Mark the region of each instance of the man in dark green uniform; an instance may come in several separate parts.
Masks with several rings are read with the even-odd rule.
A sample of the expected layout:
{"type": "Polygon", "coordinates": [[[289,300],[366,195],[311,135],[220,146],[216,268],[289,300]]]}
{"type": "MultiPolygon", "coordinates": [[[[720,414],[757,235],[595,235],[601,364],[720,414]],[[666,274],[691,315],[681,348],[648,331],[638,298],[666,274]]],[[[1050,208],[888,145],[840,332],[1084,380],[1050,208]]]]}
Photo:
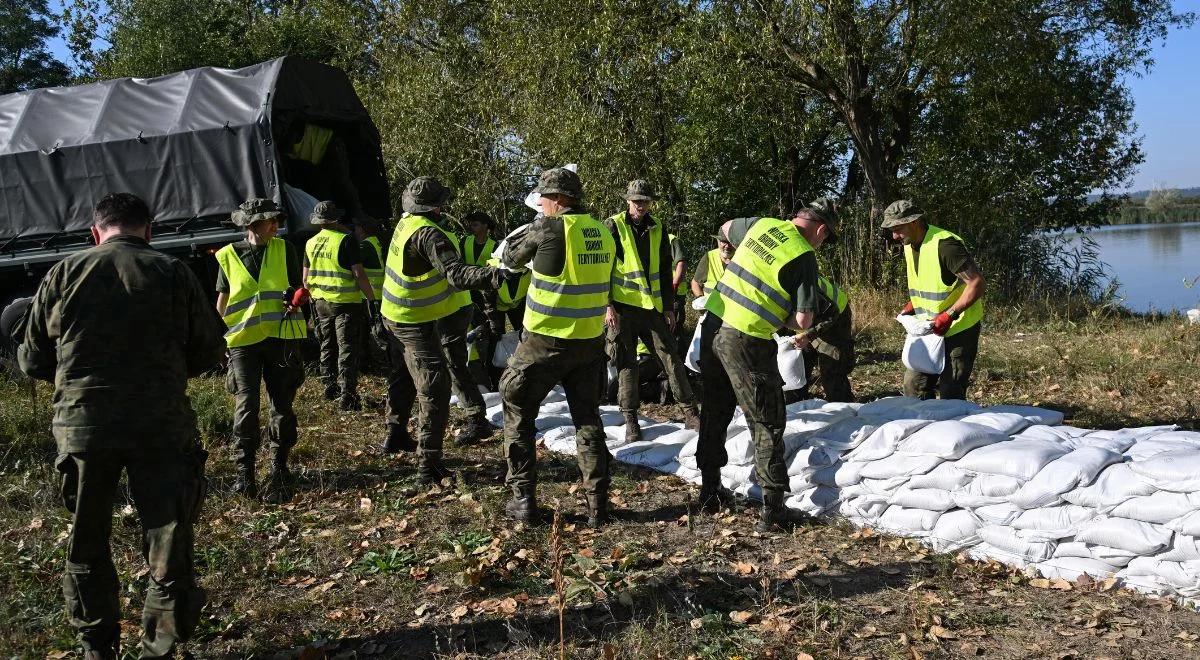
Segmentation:
{"type": "Polygon", "coordinates": [[[577,455],[588,505],[588,523],[595,528],[608,520],[609,456],[599,409],[601,383],[598,377],[606,362],[604,328],[610,301],[611,280],[615,261],[615,243],[604,226],[582,209],[582,187],[577,174],[562,167],[542,172],[537,189],[542,216],[504,249],[503,265],[518,272],[532,261],[532,278],[526,301],[525,330],[500,384],[505,419],[504,432],[508,473],[507,482],[514,496],[506,506],[507,516],[530,524],[540,519],[536,498],[536,450],[534,444],[535,425],[540,406],[554,385],[562,383],[576,430],[577,455]]]}
{"type": "Polygon", "coordinates": [[[62,496],[73,517],[67,539],[63,585],[71,625],[76,629],[88,659],[117,658],[120,632],[119,586],[109,544],[115,499],[123,470],[142,528],[142,550],[150,571],[142,624],[141,658],[172,657],[176,645],[189,639],[199,621],[206,594],[195,583],[192,530],[203,500],[205,451],[201,447],[194,414],[186,392],[187,380],[219,365],[225,351],[224,328],[197,278],[185,264],[150,247],[151,213],[143,201],[128,193],[107,195],[95,207],[92,234],[98,246],[67,257],[51,269],[42,282],[26,316],[23,341],[18,350],[19,367],[30,377],[55,383],[53,430],[57,445],[62,496]]]}
{"type": "MultiPolygon", "coordinates": [[[[826,402],[850,402],[854,401],[849,375],[855,365],[855,352],[852,325],[852,317],[848,294],[834,282],[825,276],[818,276],[818,288],[820,299],[812,327],[806,332],[811,342],[804,350],[806,385],[800,392],[801,398],[808,398],[808,393],[814,384],[820,384],[826,402]],[[814,382],[813,375],[819,368],[819,376],[814,382]]],[[[815,200],[807,207],[797,211],[796,215],[815,216],[814,220],[825,224],[831,231],[836,229],[837,215],[836,203],[823,197],[815,200]]]]}
{"type": "Polygon", "coordinates": [[[726,266],[733,256],[734,248],[720,232],[720,227],[718,227],[718,233],[713,235],[717,244],[716,248],[710,250],[705,254],[705,258],[699,261],[691,282],[691,290],[697,298],[710,294],[723,274],[726,266]]]}
{"type": "Polygon", "coordinates": [[[462,308],[459,295],[470,289],[495,288],[504,281],[505,274],[496,268],[467,266],[461,258],[452,235],[437,222],[451,192],[434,177],[422,176],[410,182],[403,193],[402,204],[406,214],[398,224],[388,250],[381,321],[374,323],[373,334],[378,338],[390,341],[393,367],[389,380],[387,410],[388,435],[384,448],[385,453],[416,450],[418,454],[418,474],[422,483],[435,483],[450,474],[442,462],[444,436],[449,414],[450,380],[437,322],[462,308]],[[407,425],[415,402],[419,404],[416,442],[409,435],[407,425]]]}
{"type": "Polygon", "coordinates": [[[685,406],[685,427],[693,429],[700,427],[697,403],[689,382],[672,333],[676,323],[681,322],[675,315],[674,263],[668,234],[657,220],[651,216],[649,208],[654,198],[652,186],[646,180],[635,180],[629,183],[625,197],[628,209],[609,218],[606,223],[616,243],[617,257],[613,283],[613,304],[609,313],[609,341],[613,343],[619,384],[619,405],[626,423],[626,438],[628,442],[640,441],[642,436],[637,414],[640,405],[637,345],[640,337],[647,332],[652,339],[652,348],[663,366],[675,400],[685,406]]]}
{"type": "Polygon", "coordinates": [[[321,348],[320,369],[327,399],[338,399],[342,410],[361,410],[361,403],[357,391],[358,369],[358,339],[364,314],[363,299],[367,300],[367,315],[373,315],[378,306],[368,277],[363,267],[359,244],[343,220],[344,212],[332,202],[324,201],[317,204],[310,218],[310,224],[320,229],[305,245],[304,282],[314,301],[316,331],[321,348]]]}
{"type": "Polygon", "coordinates": [[[909,200],[898,200],[885,209],[882,227],[891,231],[893,240],[903,243],[910,299],[901,314],[918,314],[932,320],[934,334],[945,337],[946,366],[940,375],[926,375],[907,368],[904,379],[904,395],[925,399],[940,396],[944,399],[965,399],[978,348],[986,283],[984,277],[959,236],[942,228],[928,224],[923,218],[923,211],[909,200]]]}
{"type": "Polygon", "coordinates": [[[669,240],[672,257],[672,284],[676,293],[672,307],[674,314],[675,322],[672,333],[676,343],[676,351],[681,360],[686,353],[687,345],[684,335],[685,329],[688,282],[686,275],[686,260],[681,239],[675,233],[669,233],[669,240]]]}
{"type": "MultiPolygon", "coordinates": [[[[384,224],[378,219],[368,216],[361,216],[354,222],[354,233],[359,245],[363,268],[370,282],[375,301],[381,301],[384,276],[385,250],[384,242],[387,237],[384,233],[384,224]]],[[[390,358],[387,353],[387,346],[373,340],[370,334],[369,324],[362,324],[359,334],[360,338],[360,354],[362,358],[361,370],[380,375],[390,374],[390,358]]],[[[364,316],[369,317],[372,312],[371,303],[364,300],[364,316]]]]}
{"type": "Polygon", "coordinates": [[[302,302],[306,292],[294,293],[303,287],[301,258],[292,244],[274,236],[284,215],[272,199],[251,198],[232,214],[233,224],[246,230],[246,238],[221,249],[216,255],[218,266],[216,310],[223,316],[228,329],[225,337],[229,350],[227,389],[235,395],[234,426],[235,461],[239,472],[233,490],[252,498],[257,496],[256,453],[261,440],[260,417],[260,386],[265,385],[270,408],[268,438],[273,457],[266,488],[269,499],[278,502],[291,500],[291,481],[287,458],[297,441],[297,421],[292,402],[305,377],[297,345],[308,335],[304,317],[293,303],[302,302]]]}
{"type": "Polygon", "coordinates": [[[731,500],[720,485],[720,469],[728,462],[724,442],[736,405],[743,409],[755,443],[755,470],[763,495],[763,508],[757,529],[764,532],[799,521],[797,516],[783,506],[788,483],[782,440],[785,422],[784,396],[777,361],[777,345],[771,336],[785,326],[797,332],[796,348],[803,349],[810,343],[804,332],[810,327],[819,304],[817,264],[814,250],[833,233],[816,215],[807,214],[794,216],[790,221],[771,218],[744,218],[727,222],[722,231],[737,250],[706,304],[707,313],[702,330],[700,365],[705,386],[697,458],[702,475],[701,506],[711,511],[731,500]]]}

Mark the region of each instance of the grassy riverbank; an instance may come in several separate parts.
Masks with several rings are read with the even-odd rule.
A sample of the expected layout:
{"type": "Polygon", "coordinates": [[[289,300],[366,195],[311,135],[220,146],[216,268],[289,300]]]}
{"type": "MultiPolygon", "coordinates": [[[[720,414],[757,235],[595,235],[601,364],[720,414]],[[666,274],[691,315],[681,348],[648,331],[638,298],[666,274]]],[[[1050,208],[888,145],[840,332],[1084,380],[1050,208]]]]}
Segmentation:
{"type": "MultiPolygon", "coordinates": [[[[638,468],[619,466],[614,477],[614,502],[624,511],[616,523],[596,533],[584,529],[574,462],[544,454],[540,497],[565,511],[565,645],[571,657],[831,657],[1184,657],[1196,654],[1200,615],[1103,585],[1046,585],[1002,568],[929,553],[916,544],[834,524],[763,539],[752,532],[753,511],[688,518],[691,486],[638,468]]],[[[202,379],[191,387],[208,447],[213,488],[198,533],[198,562],[211,600],[192,652],[202,657],[269,657],[281,650],[297,656],[305,646],[360,657],[489,656],[540,658],[558,653],[559,633],[548,528],[515,530],[502,519],[504,462],[498,441],[447,452],[461,479],[429,493],[416,491],[412,458],[388,459],[377,453],[382,428],[378,406],[353,415],[332,411],[311,378],[300,394],[301,440],[295,454],[301,492],[291,504],[275,507],[229,495],[234,470],[227,449],[231,405],[217,379],[202,379]]],[[[1200,329],[1177,318],[1143,318],[1079,311],[1068,317],[1035,309],[991,308],[970,397],[980,402],[1030,403],[1065,410],[1070,424],[1101,428],[1170,423],[1196,428],[1200,391],[1200,329]]],[[[0,381],[0,593],[0,656],[63,657],[72,647],[58,588],[67,518],[56,500],[44,383],[31,400],[29,386],[0,381]]],[[[863,400],[897,393],[901,379],[893,297],[859,292],[854,296],[860,358],[852,380],[863,400]]],[[[123,587],[127,645],[133,642],[145,580],[135,517],[118,501],[114,516],[114,552],[123,587]]],[[[367,401],[377,403],[383,393],[381,379],[367,379],[367,401]]]]}

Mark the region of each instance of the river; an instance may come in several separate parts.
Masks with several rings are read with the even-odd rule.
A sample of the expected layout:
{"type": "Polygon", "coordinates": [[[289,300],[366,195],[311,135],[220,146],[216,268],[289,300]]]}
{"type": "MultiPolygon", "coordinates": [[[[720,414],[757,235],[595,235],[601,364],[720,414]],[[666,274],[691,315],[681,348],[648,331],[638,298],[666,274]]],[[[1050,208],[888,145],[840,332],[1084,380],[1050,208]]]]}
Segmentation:
{"type": "Polygon", "coordinates": [[[1200,306],[1200,285],[1189,289],[1185,284],[1200,276],[1200,221],[1191,223],[1126,225],[1095,228],[1085,233],[1097,243],[1100,258],[1106,265],[1106,271],[1119,283],[1118,296],[1124,299],[1123,306],[1137,312],[1183,310],[1200,306]]]}

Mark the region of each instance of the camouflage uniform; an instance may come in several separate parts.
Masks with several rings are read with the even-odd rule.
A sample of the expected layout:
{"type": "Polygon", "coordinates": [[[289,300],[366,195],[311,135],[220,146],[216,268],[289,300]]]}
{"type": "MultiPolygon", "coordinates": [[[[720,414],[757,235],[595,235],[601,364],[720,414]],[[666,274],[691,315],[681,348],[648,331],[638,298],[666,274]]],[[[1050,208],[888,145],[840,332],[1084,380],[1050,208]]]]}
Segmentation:
{"type": "MultiPolygon", "coordinates": [[[[359,338],[362,334],[368,312],[361,300],[353,302],[335,302],[319,299],[313,299],[314,330],[320,345],[319,368],[327,399],[340,398],[343,409],[357,410],[360,406],[357,390],[359,370],[359,338]]],[[[345,213],[331,202],[320,202],[310,218],[310,224],[322,229],[329,228],[350,233],[341,224],[345,213]]],[[[348,235],[342,242],[338,260],[347,259],[343,267],[362,266],[359,244],[353,235],[348,235]]],[[[311,267],[306,253],[306,267],[311,267]]]]}
{"type": "Polygon", "coordinates": [[[851,309],[848,305],[843,312],[837,313],[835,305],[829,305],[809,332],[813,337],[811,345],[804,350],[806,381],[803,398],[808,398],[807,393],[812,386],[817,384],[821,386],[825,400],[832,402],[852,402],[854,399],[849,376],[855,365],[856,357],[853,338],[851,309]],[[813,371],[819,367],[819,376],[814,382],[813,371]]]}
{"type": "Polygon", "coordinates": [[[73,520],[68,537],[63,587],[70,619],[85,649],[110,658],[119,639],[119,587],[109,545],[113,504],[122,470],[127,471],[130,491],[143,529],[143,554],[149,565],[149,587],[143,616],[142,657],[164,657],[194,632],[206,595],[195,583],[193,560],[193,527],[203,499],[205,452],[200,444],[194,415],[186,393],[187,379],[217,367],[225,351],[224,326],[194,274],[184,264],[151,248],[142,238],[122,234],[59,262],[45,277],[32,303],[18,357],[22,370],[31,377],[55,383],[53,430],[59,451],[56,466],[62,476],[61,493],[73,520]]]}

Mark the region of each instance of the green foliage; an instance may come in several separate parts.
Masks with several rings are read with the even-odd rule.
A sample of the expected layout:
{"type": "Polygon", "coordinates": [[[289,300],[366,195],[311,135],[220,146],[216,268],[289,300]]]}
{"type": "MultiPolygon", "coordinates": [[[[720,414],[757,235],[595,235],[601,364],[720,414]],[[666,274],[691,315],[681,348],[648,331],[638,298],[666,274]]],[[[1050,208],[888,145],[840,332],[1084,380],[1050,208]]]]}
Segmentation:
{"type": "Polygon", "coordinates": [[[55,444],[50,431],[51,412],[49,404],[50,391],[45,383],[39,383],[35,389],[34,382],[26,379],[10,380],[0,373],[0,454],[0,471],[9,467],[49,461],[55,450],[55,444]]]}
{"type": "Polygon", "coordinates": [[[70,73],[66,65],[53,57],[46,47],[47,41],[59,33],[52,20],[46,0],[9,0],[0,4],[0,95],[28,89],[66,84],[70,73]]]}

